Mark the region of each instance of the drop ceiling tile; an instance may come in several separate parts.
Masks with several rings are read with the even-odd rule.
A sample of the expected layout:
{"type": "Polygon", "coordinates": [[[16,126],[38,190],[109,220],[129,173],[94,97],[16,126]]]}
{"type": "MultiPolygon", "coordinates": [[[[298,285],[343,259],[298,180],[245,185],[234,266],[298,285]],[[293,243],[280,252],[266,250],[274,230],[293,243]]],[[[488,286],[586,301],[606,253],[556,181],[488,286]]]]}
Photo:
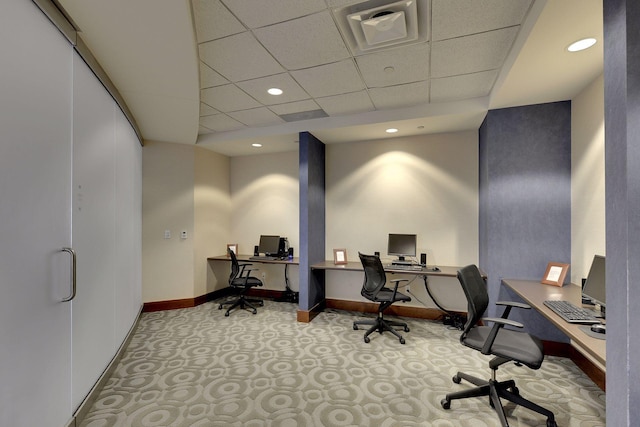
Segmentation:
{"type": "Polygon", "coordinates": [[[316,110],[320,108],[318,104],[312,100],[304,100],[302,101],[292,102],[284,104],[274,105],[269,107],[275,114],[279,115],[283,115],[297,113],[307,111],[312,111],[316,110]]]}
{"type": "Polygon", "coordinates": [[[205,127],[214,131],[219,132],[234,130],[240,129],[245,127],[243,124],[224,114],[219,114],[215,115],[200,118],[200,124],[205,127]]]}
{"type": "Polygon", "coordinates": [[[200,43],[220,38],[245,31],[246,29],[229,11],[219,0],[192,0],[197,39],[200,43]]]}
{"type": "Polygon", "coordinates": [[[264,105],[271,105],[302,100],[310,98],[309,94],[287,73],[275,75],[257,79],[240,82],[236,85],[264,105]],[[274,87],[282,89],[283,93],[277,96],[268,94],[267,90],[274,87]]]}
{"type": "Polygon", "coordinates": [[[382,88],[374,88],[369,90],[369,94],[376,108],[380,110],[384,109],[397,108],[429,103],[429,89],[428,82],[418,82],[395,86],[382,88]]]}
{"type": "Polygon", "coordinates": [[[465,75],[449,77],[431,80],[431,86],[430,93],[432,102],[442,102],[481,97],[489,95],[498,74],[498,69],[489,71],[465,75]]]}
{"type": "Polygon", "coordinates": [[[321,106],[324,111],[331,116],[336,116],[373,111],[376,110],[367,92],[365,91],[351,93],[319,98],[316,99],[317,103],[321,106]]]}
{"type": "Polygon", "coordinates": [[[431,58],[431,77],[435,78],[466,74],[500,68],[518,32],[518,27],[511,27],[485,33],[437,42],[433,42],[431,58]]]}
{"type": "Polygon", "coordinates": [[[321,11],[327,8],[324,0],[284,0],[272,1],[268,3],[268,7],[256,7],[256,0],[224,0],[225,5],[244,23],[249,27],[253,29],[293,19],[321,11]]]}
{"type": "Polygon", "coordinates": [[[348,58],[350,55],[336,26],[328,11],[322,12],[255,30],[255,34],[258,39],[280,63],[288,70],[295,70],[338,61],[348,58]]]}
{"type": "Polygon", "coordinates": [[[476,0],[472,1],[464,0],[432,0],[432,37],[434,41],[447,39],[518,25],[522,23],[533,0],[476,0]]]}
{"type": "Polygon", "coordinates": [[[297,71],[292,71],[291,74],[309,94],[314,97],[335,95],[340,94],[358,91],[365,88],[357,69],[352,59],[347,60],[315,67],[297,71]]]}
{"type": "Polygon", "coordinates": [[[204,116],[216,114],[219,114],[220,112],[212,107],[202,102],[200,104],[200,116],[204,116]]]}
{"type": "Polygon", "coordinates": [[[200,62],[200,88],[202,89],[210,87],[224,85],[230,82],[204,63],[200,62]]]}
{"type": "Polygon", "coordinates": [[[248,31],[221,39],[212,41],[199,45],[200,59],[224,77],[234,82],[252,79],[280,73],[285,70],[276,61],[248,31]]]}
{"type": "Polygon", "coordinates": [[[263,126],[284,123],[284,122],[281,118],[266,107],[262,107],[258,108],[228,113],[232,118],[248,126],[263,126]]]}
{"type": "Polygon", "coordinates": [[[376,87],[382,87],[414,82],[425,80],[429,77],[429,50],[430,48],[428,43],[419,43],[421,44],[411,45],[401,49],[389,50],[357,57],[356,61],[367,87],[371,88],[376,87]]]}
{"type": "Polygon", "coordinates": [[[256,100],[252,98],[236,86],[229,84],[231,85],[220,86],[201,90],[201,101],[223,112],[238,111],[259,107],[261,106],[256,100]]]}

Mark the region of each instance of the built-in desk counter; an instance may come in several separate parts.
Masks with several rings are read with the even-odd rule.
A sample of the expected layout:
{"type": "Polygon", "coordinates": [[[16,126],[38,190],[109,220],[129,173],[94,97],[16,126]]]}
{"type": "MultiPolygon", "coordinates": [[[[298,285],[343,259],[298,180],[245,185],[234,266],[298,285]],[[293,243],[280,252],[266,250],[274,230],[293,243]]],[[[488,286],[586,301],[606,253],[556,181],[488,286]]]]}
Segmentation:
{"type": "Polygon", "coordinates": [[[581,298],[581,286],[570,284],[559,287],[541,284],[540,282],[532,280],[502,279],[503,284],[512,290],[533,308],[539,312],[571,339],[571,345],[597,365],[599,369],[606,373],[606,340],[592,337],[584,331],[584,326],[567,322],[543,304],[545,300],[565,300],[571,302],[579,307],[582,305],[581,298]]]}

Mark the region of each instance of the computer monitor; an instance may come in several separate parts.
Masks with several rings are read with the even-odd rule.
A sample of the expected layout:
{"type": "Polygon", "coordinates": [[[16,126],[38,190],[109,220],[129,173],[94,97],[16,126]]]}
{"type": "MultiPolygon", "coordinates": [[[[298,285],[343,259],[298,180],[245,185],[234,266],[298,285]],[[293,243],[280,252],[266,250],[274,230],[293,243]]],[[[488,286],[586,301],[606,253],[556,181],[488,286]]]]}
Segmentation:
{"type": "Polygon", "coordinates": [[[259,243],[259,250],[258,248],[259,253],[265,254],[267,256],[277,256],[279,247],[280,236],[274,235],[261,235],[259,243]]]}
{"type": "Polygon", "coordinates": [[[606,303],[605,256],[595,255],[592,262],[588,275],[582,290],[583,300],[588,301],[594,304],[600,304],[602,314],[605,314],[606,303]]]}
{"type": "Polygon", "coordinates": [[[388,255],[397,256],[399,262],[404,262],[406,257],[416,257],[416,244],[417,238],[416,234],[396,234],[390,233],[388,236],[388,255]]]}

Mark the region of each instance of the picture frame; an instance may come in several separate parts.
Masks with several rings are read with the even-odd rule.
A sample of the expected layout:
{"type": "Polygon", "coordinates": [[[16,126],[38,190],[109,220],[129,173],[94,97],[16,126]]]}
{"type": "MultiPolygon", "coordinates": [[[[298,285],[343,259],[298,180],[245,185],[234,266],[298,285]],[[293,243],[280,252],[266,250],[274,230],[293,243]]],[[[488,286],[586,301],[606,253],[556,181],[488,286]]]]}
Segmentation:
{"type": "Polygon", "coordinates": [[[347,264],[347,253],[346,249],[333,249],[334,257],[334,264],[337,265],[342,265],[347,264]]]}
{"type": "Polygon", "coordinates": [[[561,287],[564,285],[564,281],[568,271],[570,264],[551,262],[549,262],[546,269],[545,273],[540,283],[550,285],[561,287]]]}
{"type": "Polygon", "coordinates": [[[238,244],[236,243],[231,243],[226,245],[227,247],[226,255],[229,257],[229,250],[232,250],[237,257],[238,253],[238,244]]]}

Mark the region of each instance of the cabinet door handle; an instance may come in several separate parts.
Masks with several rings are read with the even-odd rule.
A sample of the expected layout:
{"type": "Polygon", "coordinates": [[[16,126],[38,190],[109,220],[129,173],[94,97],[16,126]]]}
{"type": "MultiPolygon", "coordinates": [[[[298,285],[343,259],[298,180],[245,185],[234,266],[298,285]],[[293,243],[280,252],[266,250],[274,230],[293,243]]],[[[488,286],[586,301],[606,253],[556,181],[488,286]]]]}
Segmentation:
{"type": "Polygon", "coordinates": [[[75,251],[71,248],[66,247],[61,250],[68,253],[71,255],[71,294],[67,297],[63,299],[62,298],[62,302],[66,302],[70,301],[74,299],[76,295],[76,255],[75,251]]]}

